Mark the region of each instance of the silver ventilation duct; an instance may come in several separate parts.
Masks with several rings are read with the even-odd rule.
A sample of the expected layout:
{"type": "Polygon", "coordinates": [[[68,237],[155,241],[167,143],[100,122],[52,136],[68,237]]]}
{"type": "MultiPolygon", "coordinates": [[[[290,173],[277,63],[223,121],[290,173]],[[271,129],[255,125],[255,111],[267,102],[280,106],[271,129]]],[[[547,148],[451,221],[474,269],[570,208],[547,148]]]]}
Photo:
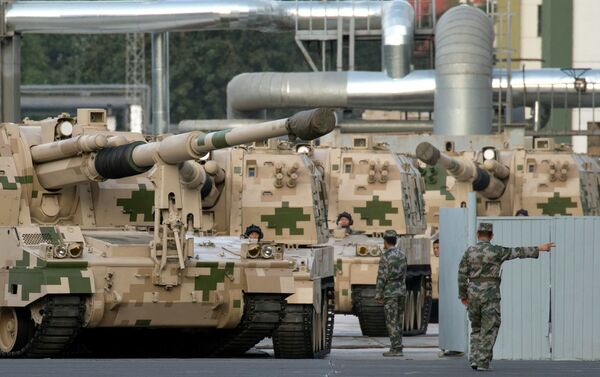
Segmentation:
{"type": "Polygon", "coordinates": [[[411,5],[404,1],[392,1],[384,5],[382,17],[382,59],[383,71],[389,76],[393,78],[401,78],[410,72],[414,39],[414,11],[411,5]]]}
{"type": "MultiPolygon", "coordinates": [[[[335,1],[327,2],[305,1],[231,0],[134,0],[130,1],[17,1],[8,5],[5,14],[6,24],[9,30],[24,33],[64,34],[154,32],[163,31],[218,30],[255,30],[269,32],[311,29],[316,30],[321,29],[336,30],[338,19],[345,21],[354,19],[356,30],[379,30],[381,26],[382,8],[385,2],[362,1],[335,1]]],[[[399,20],[413,22],[413,18],[393,17],[399,20]]],[[[402,10],[407,10],[407,6],[400,6],[402,10]]],[[[394,3],[404,3],[404,1],[394,1],[394,3]]],[[[392,28],[390,32],[399,31],[392,28]]]]}
{"type": "MultiPolygon", "coordinates": [[[[8,30],[18,33],[69,34],[127,33],[205,30],[254,30],[266,32],[275,32],[311,30],[336,30],[340,21],[346,24],[352,19],[355,31],[382,30],[384,70],[394,77],[400,77],[408,72],[412,53],[412,44],[414,25],[414,11],[407,2],[399,0],[387,2],[359,1],[342,1],[328,2],[306,1],[238,0],[136,0],[130,1],[17,1],[6,5],[5,23],[8,30]]],[[[168,92],[168,80],[165,82],[168,56],[159,56],[158,51],[168,51],[166,35],[153,37],[153,83],[153,114],[155,133],[168,124],[168,92]]]]}
{"type": "Polygon", "coordinates": [[[435,75],[436,88],[434,98],[434,133],[446,135],[490,134],[492,126],[492,81],[494,33],[492,21],[479,9],[466,5],[450,8],[441,18],[437,24],[435,35],[436,52],[435,57],[436,66],[435,75]]]}
{"type": "MultiPolygon", "coordinates": [[[[320,105],[340,108],[415,111],[434,111],[434,95],[436,87],[434,70],[415,70],[401,79],[393,79],[381,72],[360,72],[250,73],[239,74],[230,81],[227,88],[227,109],[229,118],[250,118],[263,117],[265,109],[276,109],[314,107],[320,105]]],[[[518,73],[513,72],[511,79],[514,106],[526,106],[533,107],[537,101],[543,107],[563,108],[596,107],[600,105],[600,70],[594,69],[575,73],[560,69],[549,68],[523,71],[518,73]]],[[[506,74],[503,70],[494,70],[492,74],[493,98],[496,102],[499,88],[508,89],[506,74]]]]}

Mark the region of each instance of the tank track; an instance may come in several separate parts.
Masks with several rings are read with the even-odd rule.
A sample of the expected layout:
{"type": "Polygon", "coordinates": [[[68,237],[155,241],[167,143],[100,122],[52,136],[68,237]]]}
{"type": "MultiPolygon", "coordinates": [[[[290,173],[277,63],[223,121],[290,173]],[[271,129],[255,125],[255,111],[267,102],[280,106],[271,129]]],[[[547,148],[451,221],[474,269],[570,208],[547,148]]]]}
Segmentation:
{"type": "Polygon", "coordinates": [[[421,324],[420,328],[409,331],[404,330],[403,335],[409,336],[413,336],[426,334],[430,318],[432,307],[432,284],[430,275],[421,275],[425,280],[425,291],[426,293],[424,303],[421,314],[421,324]]]}
{"type": "Polygon", "coordinates": [[[335,317],[335,292],[333,287],[326,289],[326,295],[328,302],[327,318],[326,331],[326,344],[327,354],[329,354],[331,350],[332,346],[333,336],[335,317]]]}
{"type": "Polygon", "coordinates": [[[313,305],[307,304],[286,305],[286,314],[281,324],[273,336],[273,341],[275,356],[276,358],[299,359],[305,359],[312,358],[316,359],[323,358],[330,353],[333,335],[334,319],[335,314],[334,310],[333,289],[327,289],[323,298],[327,300],[327,312],[325,315],[326,323],[324,343],[324,348],[318,351],[314,351],[312,342],[313,332],[313,305]]]}
{"type": "Polygon", "coordinates": [[[44,300],[42,323],[34,329],[30,340],[18,351],[6,353],[0,351],[0,357],[5,358],[44,358],[56,356],[66,350],[76,337],[82,326],[85,308],[83,299],[77,296],[47,296],[44,300]]]}
{"type": "Polygon", "coordinates": [[[286,303],[285,301],[286,295],[270,294],[246,294],[244,297],[245,302],[244,313],[240,324],[227,335],[220,343],[216,345],[215,350],[209,355],[212,357],[222,357],[237,356],[243,354],[263,339],[271,336],[280,324],[285,314],[286,303]]]}
{"type": "Polygon", "coordinates": [[[361,330],[364,336],[377,337],[384,337],[388,336],[383,306],[375,301],[375,286],[367,285],[356,285],[352,287],[352,301],[354,314],[358,317],[361,330]]]}

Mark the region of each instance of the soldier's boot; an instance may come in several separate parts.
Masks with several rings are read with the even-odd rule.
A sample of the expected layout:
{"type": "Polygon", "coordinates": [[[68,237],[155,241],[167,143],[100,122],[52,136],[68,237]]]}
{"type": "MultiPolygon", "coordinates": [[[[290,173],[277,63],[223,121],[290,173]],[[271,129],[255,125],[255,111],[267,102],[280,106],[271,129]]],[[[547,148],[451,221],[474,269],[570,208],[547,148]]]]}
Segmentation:
{"type": "Polygon", "coordinates": [[[404,356],[402,350],[391,350],[387,352],[384,352],[383,355],[385,357],[400,357],[404,356]]]}
{"type": "Polygon", "coordinates": [[[475,369],[478,371],[488,371],[492,369],[488,366],[488,367],[479,366],[475,369]]]}
{"type": "Polygon", "coordinates": [[[478,368],[477,364],[475,362],[471,362],[470,365],[470,366],[473,370],[477,370],[478,368]]]}

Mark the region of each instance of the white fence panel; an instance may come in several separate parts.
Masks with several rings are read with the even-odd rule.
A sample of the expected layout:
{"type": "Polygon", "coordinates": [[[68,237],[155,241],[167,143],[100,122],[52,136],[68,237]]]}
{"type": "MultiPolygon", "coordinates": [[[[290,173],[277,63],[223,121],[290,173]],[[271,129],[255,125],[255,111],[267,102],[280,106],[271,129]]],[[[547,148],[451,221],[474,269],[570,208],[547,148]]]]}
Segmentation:
{"type": "Polygon", "coordinates": [[[553,253],[552,266],[553,289],[552,300],[552,327],[553,341],[552,358],[558,360],[600,360],[600,217],[571,217],[555,219],[557,250],[553,253]]]}
{"type": "Polygon", "coordinates": [[[467,318],[465,309],[458,299],[458,267],[467,245],[468,233],[467,208],[440,208],[440,236],[439,301],[439,347],[444,350],[465,352],[467,348],[467,337],[466,326],[467,318]]]}
{"type": "MultiPolygon", "coordinates": [[[[550,255],[542,253],[538,259],[520,259],[508,261],[503,264],[502,271],[501,296],[501,314],[502,322],[498,338],[494,350],[494,358],[499,359],[535,360],[551,358],[550,333],[550,255]]],[[[479,217],[478,222],[491,222],[494,226],[494,239],[491,243],[508,247],[525,246],[533,246],[552,241],[553,218],[545,217],[491,218],[479,217]]]]}

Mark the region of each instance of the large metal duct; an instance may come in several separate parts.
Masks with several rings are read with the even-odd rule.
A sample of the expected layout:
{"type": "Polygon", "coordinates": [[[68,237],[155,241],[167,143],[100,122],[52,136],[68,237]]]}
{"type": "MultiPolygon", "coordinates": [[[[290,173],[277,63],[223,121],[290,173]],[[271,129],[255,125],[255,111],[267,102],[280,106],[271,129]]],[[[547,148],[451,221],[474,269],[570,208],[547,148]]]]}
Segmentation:
{"type": "MultiPolygon", "coordinates": [[[[255,30],[267,32],[300,30],[305,29],[321,29],[336,30],[338,19],[346,21],[354,19],[356,30],[377,30],[381,28],[382,9],[386,2],[363,1],[332,1],[328,2],[306,1],[236,0],[135,0],[131,1],[18,1],[7,5],[5,16],[6,24],[9,30],[24,33],[76,34],[91,33],[117,33],[202,30],[255,30]]],[[[413,18],[394,17],[399,20],[413,22],[413,18]]],[[[400,8],[406,10],[411,7],[407,4],[400,8]]],[[[398,4],[404,1],[393,1],[398,4]]]]}
{"type": "Polygon", "coordinates": [[[436,68],[435,76],[436,86],[434,98],[434,133],[446,135],[490,134],[492,126],[492,81],[494,33],[492,21],[479,9],[466,5],[462,5],[452,8],[443,15],[437,23],[435,37],[436,52],[435,56],[436,68]]]}
{"type": "MultiPolygon", "coordinates": [[[[233,78],[229,83],[227,89],[227,105],[228,117],[238,119],[264,117],[265,109],[308,108],[321,105],[332,107],[352,109],[369,109],[415,111],[432,111],[434,107],[434,95],[436,87],[434,70],[415,70],[401,79],[393,79],[381,72],[316,72],[294,73],[244,73],[233,78]]],[[[536,102],[545,107],[551,108],[600,107],[600,70],[590,70],[579,72],[577,82],[572,72],[553,68],[513,72],[511,79],[514,106],[525,106],[534,107],[536,102]]],[[[494,70],[492,76],[493,98],[496,102],[500,86],[504,91],[509,86],[504,70],[494,70]]]]}
{"type": "Polygon", "coordinates": [[[382,17],[382,59],[383,71],[389,76],[393,78],[401,78],[410,72],[414,40],[414,11],[411,5],[404,1],[392,1],[384,5],[382,17]]]}
{"type": "MultiPolygon", "coordinates": [[[[404,1],[396,0],[390,2],[352,1],[319,2],[313,1],[229,0],[136,0],[130,1],[18,1],[5,5],[5,23],[8,30],[18,33],[77,34],[155,32],[205,30],[256,30],[266,32],[278,32],[300,30],[336,30],[340,21],[347,25],[351,19],[356,31],[382,30],[384,70],[394,77],[401,77],[409,71],[412,52],[414,13],[412,6],[404,1]]],[[[153,121],[156,132],[161,132],[169,122],[168,83],[166,77],[169,57],[158,53],[168,54],[168,40],[166,35],[156,34],[153,38],[153,63],[152,67],[153,83],[153,121]]]]}
{"type": "Polygon", "coordinates": [[[429,70],[412,71],[402,79],[393,79],[381,72],[318,72],[296,73],[246,73],[235,76],[227,85],[227,118],[264,118],[266,109],[276,109],[314,107],[315,102],[327,107],[352,108],[420,110],[429,111],[433,109],[433,95],[435,88],[434,72],[429,70]]]}

